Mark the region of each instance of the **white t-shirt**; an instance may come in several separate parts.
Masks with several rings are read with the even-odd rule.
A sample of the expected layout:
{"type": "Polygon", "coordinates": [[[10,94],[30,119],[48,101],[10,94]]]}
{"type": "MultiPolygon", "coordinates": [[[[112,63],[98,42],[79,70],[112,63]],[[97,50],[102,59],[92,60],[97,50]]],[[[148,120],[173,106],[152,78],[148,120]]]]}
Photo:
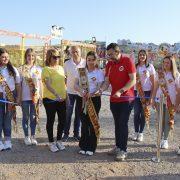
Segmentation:
{"type": "MultiPolygon", "coordinates": [[[[87,73],[88,79],[89,89],[89,93],[93,93],[97,91],[102,82],[104,82],[105,78],[105,76],[102,70],[100,69],[95,69],[94,71],[90,72],[86,71],[87,73]]],[[[78,73],[76,78],[78,79],[80,78],[79,75],[78,73]]]]}
{"type": "MultiPolygon", "coordinates": [[[[165,73],[165,78],[166,82],[169,95],[172,103],[175,105],[177,92],[176,88],[180,88],[180,74],[177,75],[175,79],[173,77],[171,72],[167,72],[169,73],[165,73]]],[[[156,94],[156,102],[160,102],[159,97],[160,99],[160,95],[163,93],[160,86],[159,87],[156,94]]],[[[157,74],[157,79],[155,80],[160,81],[158,77],[158,76],[157,74]]]]}
{"type": "MultiPolygon", "coordinates": [[[[140,66],[138,66],[137,69],[137,73],[139,73],[140,78],[143,90],[144,91],[151,91],[152,87],[152,82],[151,84],[150,76],[153,75],[155,76],[156,73],[153,65],[151,64],[150,63],[148,67],[144,66],[146,65],[140,66]]],[[[135,88],[136,90],[136,87],[135,88]]]]}
{"type": "MultiPolygon", "coordinates": [[[[41,83],[41,78],[42,68],[38,66],[34,66],[36,65],[32,66],[33,67],[29,69],[28,76],[29,74],[30,78],[32,78],[34,83],[37,90],[37,94],[39,98],[40,97],[41,83]]],[[[19,69],[21,79],[22,95],[22,101],[31,100],[32,100],[32,99],[29,86],[25,79],[25,76],[23,72],[23,67],[22,65],[19,69]]]]}
{"type": "MultiPolygon", "coordinates": [[[[11,91],[14,91],[15,89],[15,84],[21,83],[20,82],[20,77],[19,73],[15,67],[13,67],[16,75],[15,76],[15,80],[14,77],[9,74],[7,67],[0,67],[0,72],[2,76],[3,76],[11,91]]],[[[3,96],[5,96],[6,92],[5,94],[5,87],[1,85],[0,86],[0,92],[3,92],[3,96]]]]}
{"type": "Polygon", "coordinates": [[[89,85],[89,89],[90,93],[93,93],[97,91],[99,87],[99,83],[100,85],[104,80],[105,79],[103,71],[99,69],[95,69],[94,71],[90,72],[87,73],[89,85]]]}
{"type": "Polygon", "coordinates": [[[65,74],[67,78],[67,93],[72,94],[77,94],[77,93],[74,88],[75,80],[75,79],[78,75],[77,67],[78,68],[84,68],[86,65],[86,61],[83,59],[81,59],[80,63],[76,65],[72,59],[69,59],[71,60],[65,62],[64,67],[65,74]]]}

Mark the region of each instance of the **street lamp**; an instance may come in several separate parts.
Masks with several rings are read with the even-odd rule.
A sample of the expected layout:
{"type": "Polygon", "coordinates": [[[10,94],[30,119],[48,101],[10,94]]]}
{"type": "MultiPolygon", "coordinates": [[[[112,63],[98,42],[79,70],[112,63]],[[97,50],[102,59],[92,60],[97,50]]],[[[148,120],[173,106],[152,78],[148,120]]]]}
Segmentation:
{"type": "Polygon", "coordinates": [[[51,34],[52,38],[57,39],[62,39],[64,27],[56,26],[58,25],[53,25],[51,28],[51,34]]]}
{"type": "Polygon", "coordinates": [[[95,44],[96,42],[96,37],[92,37],[92,44],[95,44]]]}

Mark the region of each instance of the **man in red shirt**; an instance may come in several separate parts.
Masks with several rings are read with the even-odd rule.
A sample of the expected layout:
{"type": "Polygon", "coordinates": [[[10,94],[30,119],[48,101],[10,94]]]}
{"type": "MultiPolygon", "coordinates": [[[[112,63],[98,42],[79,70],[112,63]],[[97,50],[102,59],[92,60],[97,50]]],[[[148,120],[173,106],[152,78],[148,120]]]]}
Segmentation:
{"type": "Polygon", "coordinates": [[[134,99],[134,86],[136,82],[136,73],[135,66],[129,57],[123,57],[121,53],[120,54],[120,49],[118,45],[116,43],[112,43],[107,46],[107,55],[109,59],[109,61],[106,66],[105,82],[100,89],[100,93],[101,92],[108,88],[109,85],[111,85],[112,89],[110,100],[110,108],[113,115],[115,126],[115,138],[116,146],[112,150],[107,153],[110,155],[116,155],[115,160],[119,161],[124,160],[127,156],[127,151],[128,129],[128,123],[129,117],[131,110],[132,102],[134,99]]]}

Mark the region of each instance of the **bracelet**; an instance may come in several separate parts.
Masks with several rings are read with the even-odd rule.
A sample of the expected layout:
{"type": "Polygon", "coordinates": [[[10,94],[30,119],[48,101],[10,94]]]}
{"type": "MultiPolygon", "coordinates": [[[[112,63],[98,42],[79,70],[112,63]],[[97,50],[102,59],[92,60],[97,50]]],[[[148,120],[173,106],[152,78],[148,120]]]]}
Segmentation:
{"type": "Polygon", "coordinates": [[[125,91],[123,89],[120,89],[119,91],[122,95],[125,91]]]}

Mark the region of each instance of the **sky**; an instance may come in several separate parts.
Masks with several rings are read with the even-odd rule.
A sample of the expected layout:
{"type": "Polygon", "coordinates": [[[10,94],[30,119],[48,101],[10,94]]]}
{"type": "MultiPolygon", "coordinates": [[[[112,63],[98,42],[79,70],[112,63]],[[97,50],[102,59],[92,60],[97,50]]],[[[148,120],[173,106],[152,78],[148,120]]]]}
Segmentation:
{"type": "MultiPolygon", "coordinates": [[[[170,43],[180,42],[180,0],[28,0],[6,0],[1,1],[0,14],[0,29],[5,30],[43,35],[49,35],[52,24],[53,25],[63,26],[65,29],[63,33],[63,39],[74,40],[91,40],[91,37],[95,36],[98,41],[117,42],[118,39],[129,39],[133,42],[143,42],[148,43],[152,42],[158,44],[165,42],[170,43]]],[[[13,43],[20,42],[19,38],[9,37],[4,37],[0,36],[0,43],[13,43]]]]}

